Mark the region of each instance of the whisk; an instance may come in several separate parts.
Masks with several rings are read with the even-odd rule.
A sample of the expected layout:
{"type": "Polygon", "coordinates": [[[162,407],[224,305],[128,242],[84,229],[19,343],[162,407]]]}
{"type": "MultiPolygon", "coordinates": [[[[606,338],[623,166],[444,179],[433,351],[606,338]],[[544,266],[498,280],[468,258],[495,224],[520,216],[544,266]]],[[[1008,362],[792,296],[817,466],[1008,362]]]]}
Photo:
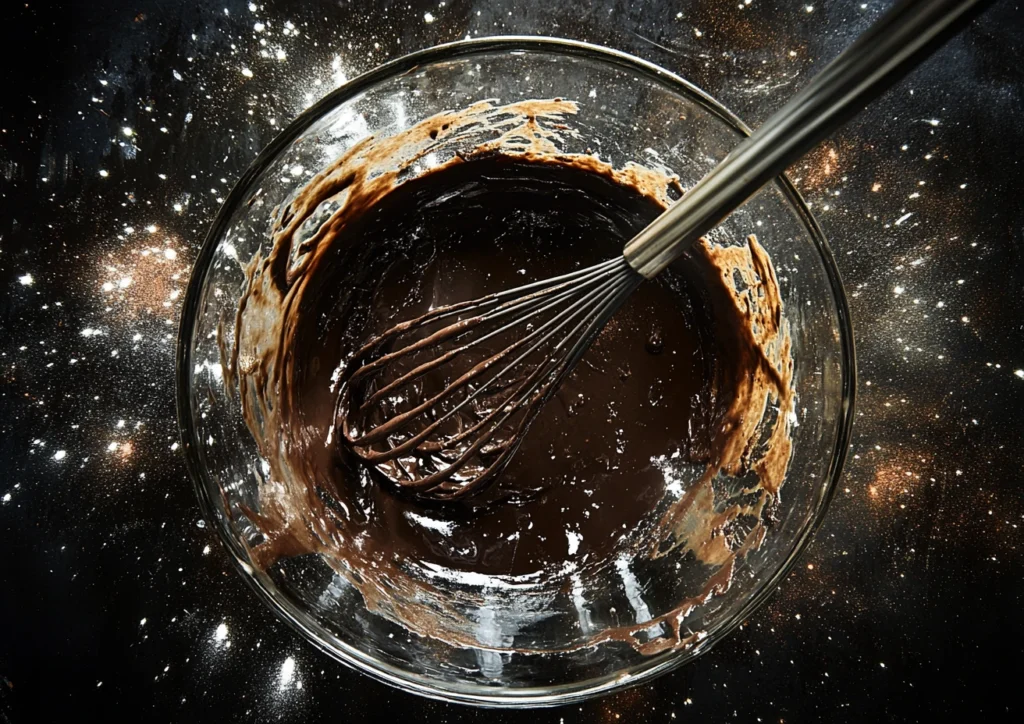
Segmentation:
{"type": "Polygon", "coordinates": [[[399,486],[427,498],[451,501],[477,492],[500,473],[518,447],[528,427],[630,294],[646,279],[653,278],[763,186],[923,60],[987,4],[984,0],[907,0],[897,4],[716,167],[625,246],[622,256],[564,275],[439,308],[398,324],[367,342],[352,358],[339,395],[339,418],[343,436],[356,454],[399,486]]]}

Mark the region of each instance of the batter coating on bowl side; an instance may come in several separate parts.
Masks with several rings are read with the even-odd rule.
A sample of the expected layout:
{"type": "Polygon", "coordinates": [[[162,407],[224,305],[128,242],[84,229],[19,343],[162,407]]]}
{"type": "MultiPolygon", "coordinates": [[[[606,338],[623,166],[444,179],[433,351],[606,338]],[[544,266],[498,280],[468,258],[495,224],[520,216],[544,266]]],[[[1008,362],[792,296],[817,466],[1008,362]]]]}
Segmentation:
{"type": "Polygon", "coordinates": [[[433,504],[402,493],[348,451],[337,427],[337,389],[352,355],[367,338],[430,309],[571,271],[613,257],[682,191],[671,174],[631,164],[619,170],[589,154],[563,152],[575,104],[555,99],[496,107],[488,102],[430,118],[393,137],[365,139],[314,177],[275,217],[269,248],[245,265],[246,283],[232,331],[224,324],[221,340],[226,384],[237,391],[243,415],[270,469],[255,507],[244,512],[264,537],[250,552],[253,565],[266,570],[284,557],[316,553],[362,594],[368,607],[421,635],[474,647],[473,618],[483,607],[512,607],[551,596],[571,596],[579,613],[578,636],[566,641],[534,643],[525,635],[494,647],[524,650],[567,649],[620,639],[648,653],[693,645],[704,633],[686,626],[691,612],[729,588],[737,562],[763,542],[791,455],[792,359],[776,276],[766,253],[753,237],[734,247],[703,242],[661,276],[640,286],[530,428],[520,449],[495,485],[461,503],[433,504]],[[679,579],[670,596],[647,601],[644,582],[658,558],[678,557],[679,579]],[[629,606],[617,607],[600,596],[610,576],[623,582],[629,606]]]}

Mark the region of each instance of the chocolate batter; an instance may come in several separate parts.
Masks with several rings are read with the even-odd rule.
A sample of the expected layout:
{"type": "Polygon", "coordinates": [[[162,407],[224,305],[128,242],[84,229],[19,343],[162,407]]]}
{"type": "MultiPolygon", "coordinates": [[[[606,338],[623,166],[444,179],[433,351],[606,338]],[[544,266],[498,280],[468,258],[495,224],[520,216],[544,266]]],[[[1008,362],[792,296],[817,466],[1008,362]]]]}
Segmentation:
{"type": "Polygon", "coordinates": [[[582,630],[555,645],[567,648],[618,638],[651,653],[700,640],[684,623],[692,610],[728,588],[736,561],[761,543],[788,464],[791,359],[777,284],[768,257],[752,236],[744,246],[720,247],[706,242],[655,280],[643,283],[602,332],[577,368],[540,413],[500,479],[481,494],[453,503],[433,503],[400,491],[380,472],[361,463],[338,432],[338,390],[355,350],[376,333],[431,309],[581,268],[619,255],[626,242],[659,214],[680,191],[671,175],[635,166],[617,170],[589,155],[564,153],[560,146],[573,105],[562,101],[534,101],[498,108],[485,104],[432,118],[392,138],[369,139],[329,166],[278,213],[271,250],[250,262],[230,349],[225,348],[225,381],[238,388],[243,414],[271,470],[256,509],[245,512],[266,539],[251,551],[254,565],[265,568],[284,556],[318,553],[362,592],[368,606],[417,632],[460,645],[476,645],[464,611],[479,609],[494,589],[566,595],[616,568],[674,555],[692,568],[679,573],[679,597],[603,630],[582,630]]]}

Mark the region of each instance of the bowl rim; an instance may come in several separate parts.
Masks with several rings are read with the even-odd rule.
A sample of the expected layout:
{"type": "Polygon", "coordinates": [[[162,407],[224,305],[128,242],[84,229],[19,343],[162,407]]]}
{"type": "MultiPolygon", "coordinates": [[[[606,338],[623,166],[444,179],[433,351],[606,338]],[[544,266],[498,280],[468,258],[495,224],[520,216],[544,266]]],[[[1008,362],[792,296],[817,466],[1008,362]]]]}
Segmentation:
{"type": "Polygon", "coordinates": [[[794,208],[811,237],[826,272],[839,325],[842,394],[837,433],[824,487],[811,521],[794,540],[783,563],[735,613],[712,628],[704,640],[689,650],[663,652],[620,672],[564,684],[502,689],[478,684],[452,685],[378,660],[324,629],[275,585],[267,574],[249,566],[246,553],[228,532],[209,490],[216,486],[207,475],[191,413],[191,345],[202,291],[219,241],[233,213],[262,172],[278,154],[330,110],[380,82],[435,62],[494,52],[532,52],[583,57],[621,67],[685,95],[743,135],[750,135],[751,129],[712,96],[680,76],[631,54],[587,42],[553,37],[509,35],[455,41],[423,49],[391,60],[346,82],[303,111],[266,146],[237,181],[216,215],[193,265],[183,302],[176,348],[176,408],[185,463],[204,517],[213,524],[236,569],[264,603],[283,621],[327,655],[360,672],[405,691],[444,701],[488,707],[521,708],[570,704],[645,683],[700,656],[729,635],[771,597],[799,559],[822,522],[837,486],[849,446],[856,393],[856,362],[853,331],[847,300],[835,260],[823,233],[793,183],[783,174],[774,181],[794,208]]]}

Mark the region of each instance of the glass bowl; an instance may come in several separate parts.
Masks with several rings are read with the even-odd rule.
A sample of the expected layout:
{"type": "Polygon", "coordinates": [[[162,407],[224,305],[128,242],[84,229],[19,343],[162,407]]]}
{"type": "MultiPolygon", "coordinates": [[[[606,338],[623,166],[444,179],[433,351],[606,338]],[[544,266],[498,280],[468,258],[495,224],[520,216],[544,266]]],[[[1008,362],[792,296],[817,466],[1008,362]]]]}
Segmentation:
{"type": "MultiPolygon", "coordinates": [[[[560,98],[576,102],[574,153],[590,149],[619,168],[629,161],[671,169],[686,188],[715,166],[748,131],[741,121],[705,93],[674,74],[626,54],[583,43],[544,38],[505,37],[452,43],[402,57],[342,86],[297,118],[257,159],[229,195],[199,253],[185,299],[178,346],[178,410],[187,462],[205,517],[215,525],[244,578],[281,618],[326,653],[376,678],[422,695],[485,706],[544,706],[576,701],[646,681],[699,656],[743,622],[776,589],[820,523],[837,481],[848,444],[854,392],[854,353],[849,315],[840,279],[825,239],[795,188],[783,177],[764,189],[711,234],[716,244],[739,245],[754,231],[774,262],[791,335],[795,405],[791,428],[792,458],[764,543],[738,561],[729,589],[707,598],[685,616],[686,645],[643,648],[594,635],[579,647],[583,614],[570,591],[552,591],[539,608],[517,609],[514,594],[487,587],[474,591],[477,646],[450,644],[429,636],[414,636],[389,617],[368,609],[358,591],[316,554],[301,555],[260,570],[248,553],[261,535],[245,512],[258,509],[267,468],[224,380],[219,341],[231,338],[244,281],[242,264],[269,245],[273,210],[285,204],[316,172],[368,135],[390,136],[440,112],[492,98],[503,104],[534,98],[560,98]],[[258,191],[262,203],[248,203],[258,191]]],[[[587,625],[591,634],[621,622],[622,610],[641,624],[680,601],[676,570],[694,563],[682,553],[667,555],[639,581],[629,572],[588,589],[587,625]]]]}

